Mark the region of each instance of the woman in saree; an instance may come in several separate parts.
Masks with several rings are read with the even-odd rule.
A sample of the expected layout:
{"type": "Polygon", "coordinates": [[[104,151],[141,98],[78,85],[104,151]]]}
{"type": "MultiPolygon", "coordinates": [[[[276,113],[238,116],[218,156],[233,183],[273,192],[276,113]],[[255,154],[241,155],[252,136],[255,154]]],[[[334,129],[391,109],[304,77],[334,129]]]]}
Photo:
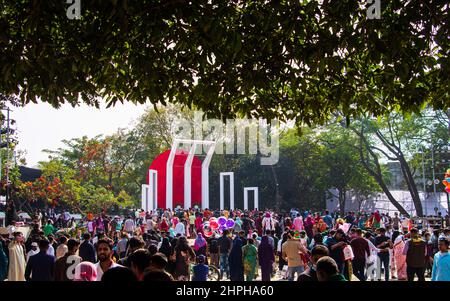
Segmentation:
{"type": "Polygon", "coordinates": [[[242,230],[242,222],[239,216],[237,217],[236,218],[234,227],[233,231],[234,229],[234,232],[238,233],[239,232],[242,230]]]}
{"type": "Polygon", "coordinates": [[[358,228],[363,229],[365,228],[366,221],[367,219],[365,215],[360,215],[359,219],[358,220],[358,228]]]}
{"type": "Polygon", "coordinates": [[[406,257],[403,253],[403,249],[405,245],[404,238],[403,240],[403,235],[399,234],[395,239],[394,241],[393,250],[393,256],[394,256],[397,273],[397,279],[400,280],[405,280],[407,279],[406,268],[406,257]]]}
{"type": "Polygon", "coordinates": [[[378,210],[374,214],[373,218],[372,227],[376,229],[380,228],[381,226],[381,217],[378,210]]]}
{"type": "Polygon", "coordinates": [[[196,254],[196,256],[203,255],[206,257],[206,247],[207,243],[205,239],[202,234],[203,233],[198,233],[194,243],[194,250],[196,254]]]}
{"type": "Polygon", "coordinates": [[[306,231],[307,236],[311,239],[312,238],[314,234],[313,233],[313,227],[315,224],[315,222],[311,214],[308,214],[308,215],[304,223],[304,227],[306,231]]]}
{"type": "Polygon", "coordinates": [[[160,231],[163,232],[168,232],[169,230],[169,225],[166,218],[164,217],[163,216],[160,226],[160,231]]]}
{"type": "Polygon", "coordinates": [[[242,248],[243,257],[244,273],[246,277],[246,281],[254,281],[257,265],[258,255],[258,251],[254,244],[254,239],[250,238],[249,238],[246,245],[242,248]]]}

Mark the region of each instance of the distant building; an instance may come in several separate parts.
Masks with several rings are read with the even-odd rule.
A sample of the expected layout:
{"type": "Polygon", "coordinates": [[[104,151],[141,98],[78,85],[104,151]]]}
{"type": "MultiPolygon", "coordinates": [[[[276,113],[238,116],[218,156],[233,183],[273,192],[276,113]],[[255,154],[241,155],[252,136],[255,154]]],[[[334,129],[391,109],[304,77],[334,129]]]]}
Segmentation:
{"type": "Polygon", "coordinates": [[[42,173],[43,172],[39,169],[26,167],[27,166],[19,166],[20,176],[20,180],[23,182],[32,182],[41,177],[42,173]]]}
{"type": "MultiPolygon", "coordinates": [[[[345,211],[366,212],[373,212],[377,210],[383,213],[389,212],[391,215],[395,212],[399,211],[388,199],[384,193],[380,192],[367,199],[360,202],[349,192],[346,198],[345,211]]],[[[425,200],[422,192],[418,192],[422,201],[423,211],[425,215],[435,215],[439,212],[444,216],[448,214],[448,206],[446,193],[437,193],[437,197],[435,200],[432,194],[425,194],[425,200]]],[[[409,191],[405,190],[390,190],[392,195],[409,214],[415,215],[415,209],[409,191]]],[[[335,197],[329,197],[326,201],[326,210],[333,211],[339,210],[339,200],[335,197]]]]}
{"type": "Polygon", "coordinates": [[[389,171],[390,175],[389,185],[388,185],[390,189],[399,190],[405,188],[403,185],[404,185],[404,180],[400,164],[399,162],[394,161],[392,162],[388,162],[386,165],[389,171]]]}

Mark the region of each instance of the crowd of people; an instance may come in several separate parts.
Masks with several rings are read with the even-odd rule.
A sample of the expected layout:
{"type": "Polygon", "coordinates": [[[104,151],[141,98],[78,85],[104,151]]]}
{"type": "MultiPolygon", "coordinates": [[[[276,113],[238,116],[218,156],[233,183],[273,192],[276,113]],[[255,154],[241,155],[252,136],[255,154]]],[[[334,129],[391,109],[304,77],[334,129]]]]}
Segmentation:
{"type": "Polygon", "coordinates": [[[245,281],[283,279],[290,281],[366,281],[415,280],[424,281],[427,276],[433,281],[450,281],[450,257],[449,253],[450,231],[449,217],[440,215],[433,219],[423,219],[420,223],[396,213],[392,216],[377,211],[372,213],[360,213],[350,212],[344,214],[293,209],[282,214],[269,210],[213,210],[193,208],[188,210],[178,209],[149,211],[137,210],[124,216],[88,215],[77,222],[70,214],[36,213],[28,237],[10,225],[9,236],[0,238],[0,281],[124,281],[208,281],[212,270],[218,271],[217,280],[245,281]],[[213,224],[218,218],[232,219],[231,227],[211,228],[204,225],[213,224]]]}

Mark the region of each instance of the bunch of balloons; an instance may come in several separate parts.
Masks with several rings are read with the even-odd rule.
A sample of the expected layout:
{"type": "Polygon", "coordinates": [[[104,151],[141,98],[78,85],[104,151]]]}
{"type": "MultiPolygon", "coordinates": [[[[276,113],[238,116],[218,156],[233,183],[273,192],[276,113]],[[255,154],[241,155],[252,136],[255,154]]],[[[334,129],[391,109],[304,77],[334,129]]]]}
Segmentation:
{"type": "Polygon", "coordinates": [[[227,219],[226,217],[222,216],[218,218],[212,217],[207,221],[203,223],[203,231],[205,236],[207,237],[211,237],[215,231],[221,233],[225,230],[234,228],[235,222],[233,219],[227,219]]]}
{"type": "Polygon", "coordinates": [[[446,186],[445,191],[450,194],[450,169],[447,169],[446,174],[445,172],[444,180],[441,182],[446,186]]]}

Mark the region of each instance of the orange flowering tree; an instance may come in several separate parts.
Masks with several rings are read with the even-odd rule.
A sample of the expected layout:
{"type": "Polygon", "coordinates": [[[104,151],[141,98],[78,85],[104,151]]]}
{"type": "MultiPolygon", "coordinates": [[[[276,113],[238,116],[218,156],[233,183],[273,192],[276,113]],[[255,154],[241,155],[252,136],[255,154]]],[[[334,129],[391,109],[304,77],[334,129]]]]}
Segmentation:
{"type": "MultiPolygon", "coordinates": [[[[27,182],[21,183],[18,187],[18,192],[20,197],[32,203],[42,199],[50,207],[60,206],[64,206],[81,213],[92,212],[105,212],[113,207],[124,208],[132,205],[133,203],[130,196],[124,191],[120,191],[116,194],[109,188],[89,180],[83,170],[69,167],[60,160],[54,158],[47,162],[41,162],[43,173],[41,177],[32,182],[27,182]]],[[[88,161],[84,171],[89,171],[92,167],[88,161]]]]}

